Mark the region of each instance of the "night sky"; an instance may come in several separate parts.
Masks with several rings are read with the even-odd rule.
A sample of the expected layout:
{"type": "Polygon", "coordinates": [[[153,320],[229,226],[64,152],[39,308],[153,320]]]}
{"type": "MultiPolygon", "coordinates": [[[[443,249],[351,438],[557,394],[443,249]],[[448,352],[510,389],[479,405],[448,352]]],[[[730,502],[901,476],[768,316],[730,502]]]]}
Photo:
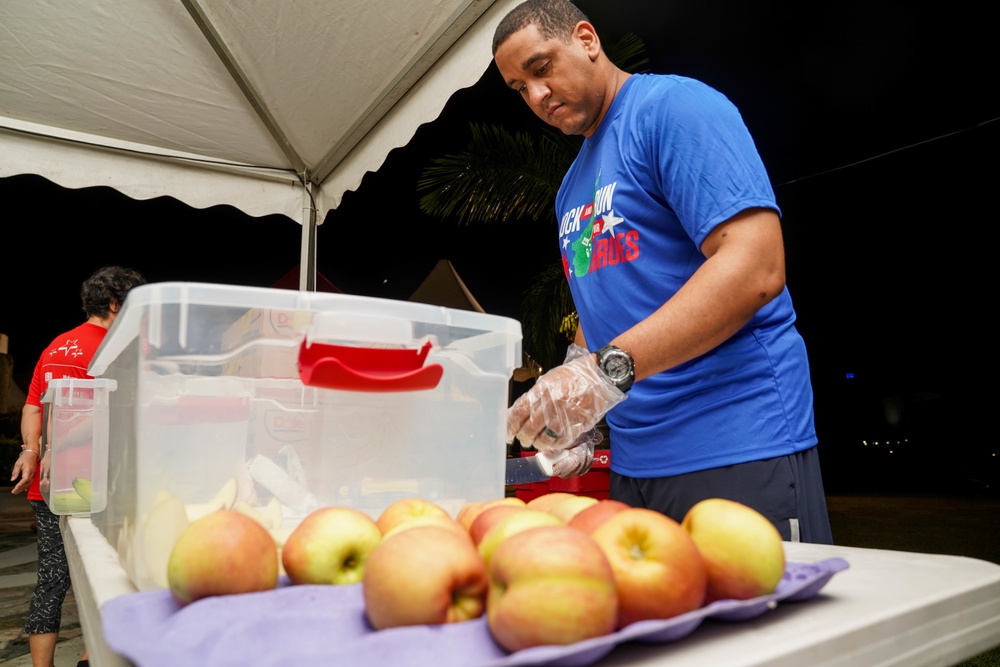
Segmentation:
{"type": "MultiPolygon", "coordinates": [[[[984,385],[989,383],[996,352],[987,342],[986,253],[994,233],[1000,105],[997,101],[998,59],[986,6],[900,2],[785,3],[621,1],[581,3],[606,41],[630,31],[644,39],[653,71],[690,75],[718,88],[739,107],[768,168],[783,213],[789,286],[810,352],[823,457],[844,487],[856,476],[860,438],[910,437],[911,449],[925,462],[946,452],[963,454],[948,476],[956,480],[997,461],[987,459],[984,385]]],[[[268,286],[299,263],[300,227],[282,216],[253,219],[227,206],[198,211],[169,198],[138,203],[106,187],[70,192],[31,174],[1,179],[6,275],[0,331],[9,335],[17,380],[24,388],[38,354],[52,336],[80,322],[78,286],[94,268],[110,262],[135,266],[152,281],[178,280],[268,286]]],[[[521,295],[535,274],[558,259],[554,222],[465,227],[428,218],[417,209],[416,180],[429,159],[464,149],[470,122],[508,122],[519,128],[540,124],[490,68],[476,87],[455,93],[439,120],[422,127],[407,147],[396,151],[327,217],[318,234],[319,272],[347,293],[407,299],[439,259],[450,259],[486,311],[518,318],[521,295]]]]}

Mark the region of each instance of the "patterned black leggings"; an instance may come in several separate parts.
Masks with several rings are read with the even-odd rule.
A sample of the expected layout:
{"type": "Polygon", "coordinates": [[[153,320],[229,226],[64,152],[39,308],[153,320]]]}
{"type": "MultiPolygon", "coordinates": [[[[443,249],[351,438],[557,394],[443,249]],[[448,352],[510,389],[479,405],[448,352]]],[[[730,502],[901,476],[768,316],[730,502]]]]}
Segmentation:
{"type": "Polygon", "coordinates": [[[44,501],[29,501],[34,511],[37,525],[38,555],[37,583],[32,596],[24,629],[24,634],[58,633],[61,623],[62,605],[70,585],[70,575],[59,525],[59,517],[51,512],[44,501]]]}

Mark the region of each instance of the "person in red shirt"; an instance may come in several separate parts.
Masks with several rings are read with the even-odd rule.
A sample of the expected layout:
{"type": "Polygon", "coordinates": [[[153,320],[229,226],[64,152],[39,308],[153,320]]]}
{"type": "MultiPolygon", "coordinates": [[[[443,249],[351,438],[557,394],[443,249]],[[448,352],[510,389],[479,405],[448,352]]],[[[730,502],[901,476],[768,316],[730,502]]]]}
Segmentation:
{"type": "MultiPolygon", "coordinates": [[[[96,351],[116,317],[130,289],[146,282],[144,277],[133,269],[116,266],[106,266],[98,270],[83,283],[81,289],[82,306],[87,318],[83,324],[58,336],[46,347],[35,368],[21,418],[22,451],[13,468],[11,482],[17,480],[11,493],[17,494],[25,492],[35,514],[38,537],[38,559],[37,582],[30,604],[24,631],[28,636],[33,667],[51,667],[61,620],[62,605],[70,584],[70,577],[57,516],[50,511],[42,496],[40,484],[47,482],[50,452],[42,452],[42,398],[50,380],[61,378],[90,378],[88,367],[96,351]]],[[[87,665],[86,651],[80,663],[87,665]]]]}

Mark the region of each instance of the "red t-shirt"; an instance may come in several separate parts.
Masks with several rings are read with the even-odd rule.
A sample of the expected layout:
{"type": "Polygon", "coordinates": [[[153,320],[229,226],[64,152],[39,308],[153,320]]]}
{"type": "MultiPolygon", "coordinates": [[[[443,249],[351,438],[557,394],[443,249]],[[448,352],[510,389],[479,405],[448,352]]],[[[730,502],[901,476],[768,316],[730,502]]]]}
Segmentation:
{"type": "MultiPolygon", "coordinates": [[[[42,354],[35,368],[25,403],[42,408],[41,399],[51,379],[70,378],[91,379],[87,372],[90,363],[97,349],[107,333],[107,329],[96,324],[85,323],[53,339],[42,354]]],[[[40,475],[36,474],[26,495],[29,500],[44,500],[39,487],[40,475]]]]}

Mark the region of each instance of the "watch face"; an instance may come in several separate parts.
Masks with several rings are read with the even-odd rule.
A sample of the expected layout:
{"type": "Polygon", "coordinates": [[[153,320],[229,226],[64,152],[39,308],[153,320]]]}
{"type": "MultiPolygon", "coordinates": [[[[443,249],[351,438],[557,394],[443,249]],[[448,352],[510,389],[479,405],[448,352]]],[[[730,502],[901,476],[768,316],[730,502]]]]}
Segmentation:
{"type": "Polygon", "coordinates": [[[599,366],[604,374],[622,391],[627,391],[631,388],[633,381],[634,366],[631,356],[626,352],[612,346],[608,346],[598,351],[599,366]]]}
{"type": "Polygon", "coordinates": [[[613,381],[618,382],[628,377],[630,373],[630,365],[627,358],[624,354],[615,353],[608,356],[605,361],[604,368],[607,374],[613,381]]]}

